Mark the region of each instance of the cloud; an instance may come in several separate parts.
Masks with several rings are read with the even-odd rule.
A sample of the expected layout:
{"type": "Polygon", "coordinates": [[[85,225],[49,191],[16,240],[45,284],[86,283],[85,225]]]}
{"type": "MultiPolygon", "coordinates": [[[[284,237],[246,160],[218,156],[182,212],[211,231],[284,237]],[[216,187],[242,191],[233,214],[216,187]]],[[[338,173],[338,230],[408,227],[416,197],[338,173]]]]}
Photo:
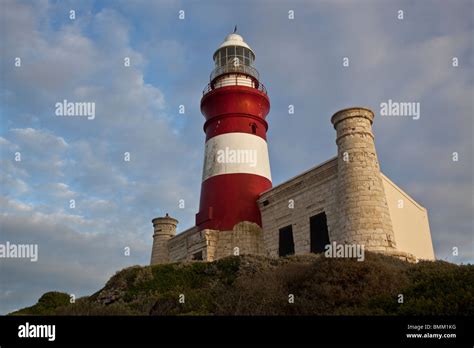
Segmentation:
{"type": "MultiPolygon", "coordinates": [[[[2,156],[2,161],[6,168],[5,172],[2,173],[0,177],[10,182],[15,181],[21,181],[14,176],[19,173],[23,179],[28,178],[32,178],[29,173],[41,172],[44,175],[57,176],[61,176],[64,164],[65,164],[61,157],[68,148],[68,144],[63,137],[54,135],[51,131],[29,128],[14,128],[10,130],[8,144],[5,146],[1,146],[2,156]]],[[[35,179],[39,178],[36,175],[35,179]]]]}
{"type": "Polygon", "coordinates": [[[4,212],[29,212],[33,210],[33,206],[26,204],[14,199],[10,199],[7,197],[0,196],[0,206],[4,212]]]}
{"type": "Polygon", "coordinates": [[[44,150],[48,149],[61,150],[65,149],[68,145],[65,140],[61,137],[55,136],[48,132],[30,128],[18,129],[20,128],[15,128],[10,130],[14,138],[30,151],[37,149],[44,150]]]}
{"type": "Polygon", "coordinates": [[[28,260],[8,259],[2,260],[2,280],[1,293],[4,297],[0,303],[0,310],[3,314],[23,306],[30,305],[45,292],[53,290],[64,291],[80,296],[85,295],[98,289],[109,276],[122,267],[141,262],[144,254],[148,256],[149,250],[147,244],[137,240],[124,238],[120,235],[97,233],[81,233],[73,226],[87,225],[93,231],[94,221],[88,221],[79,216],[74,216],[67,214],[41,214],[35,213],[31,218],[3,213],[0,217],[0,226],[2,230],[2,243],[9,240],[11,243],[38,244],[38,262],[32,262],[28,260]],[[131,248],[131,256],[126,256],[123,250],[127,246],[131,248]]]}
{"type": "MultiPolygon", "coordinates": [[[[143,71],[146,61],[140,53],[130,46],[131,25],[126,17],[112,9],[105,9],[70,23],[65,22],[55,27],[42,24],[51,20],[50,16],[57,8],[36,12],[34,6],[8,2],[6,30],[12,33],[5,45],[6,52],[22,58],[22,67],[14,68],[9,60],[1,61],[6,81],[4,90],[6,117],[1,139],[2,163],[2,186],[0,203],[4,212],[1,218],[1,241],[39,243],[41,256],[37,264],[7,260],[2,266],[2,313],[30,304],[43,292],[54,289],[84,294],[99,288],[114,271],[131,264],[148,263],[152,239],[151,219],[173,206],[177,217],[185,213],[177,207],[178,199],[186,198],[187,214],[192,217],[197,199],[186,187],[187,182],[193,183],[197,191],[199,182],[191,177],[200,170],[195,148],[179,137],[173,128],[174,118],[165,112],[166,102],[163,93],[151,83],[145,82],[143,71]],[[64,99],[71,101],[91,101],[96,103],[96,119],[91,120],[54,117],[54,104],[64,99]],[[132,257],[123,256],[124,246],[132,247],[132,257]],[[130,57],[132,67],[124,67],[124,57],[130,57]],[[14,151],[21,152],[21,161],[14,161],[14,151]],[[131,154],[130,163],[124,160],[125,151],[131,154]],[[70,206],[70,199],[75,199],[75,208],[70,206]],[[15,119],[15,113],[23,116],[15,119]]],[[[161,44],[165,49],[177,51],[179,46],[169,41],[161,44]]]]}

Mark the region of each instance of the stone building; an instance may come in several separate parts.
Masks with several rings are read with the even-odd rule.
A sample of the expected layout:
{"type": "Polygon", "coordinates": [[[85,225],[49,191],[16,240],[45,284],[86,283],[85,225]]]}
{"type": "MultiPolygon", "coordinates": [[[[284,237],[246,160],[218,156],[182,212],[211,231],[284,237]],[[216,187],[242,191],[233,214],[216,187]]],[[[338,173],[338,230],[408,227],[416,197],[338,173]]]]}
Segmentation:
{"type": "Polygon", "coordinates": [[[410,260],[424,259],[433,260],[434,256],[430,232],[427,210],[415,201],[381,172],[375,148],[372,127],[374,113],[368,109],[357,107],[341,110],[334,114],[331,119],[337,134],[336,140],[338,155],[295,177],[260,194],[257,203],[261,213],[262,225],[244,221],[236,224],[232,230],[222,231],[207,229],[199,230],[196,226],[176,235],[177,220],[167,216],[154,219],[154,239],[151,264],[192,260],[212,261],[229,255],[240,254],[261,254],[273,257],[314,252],[323,252],[326,245],[333,243],[364,245],[364,250],[379,252],[410,260]]]}
{"type": "Polygon", "coordinates": [[[266,135],[268,127],[266,117],[270,109],[270,100],[254,65],[255,53],[242,37],[234,32],[226,37],[213,56],[215,66],[201,100],[201,110],[206,119],[204,126],[206,137],[200,205],[195,226],[176,236],[177,220],[167,215],[153,219],[154,232],[151,264],[192,260],[212,261],[229,255],[244,254],[261,254],[273,257],[325,251],[328,246],[353,246],[391,255],[407,260],[434,259],[427,211],[381,173],[375,147],[372,129],[375,114],[369,109],[357,107],[340,110],[333,115],[331,120],[336,132],[337,156],[279,185],[272,187],[266,135]],[[248,155],[253,161],[219,160],[224,149],[233,153],[248,155]]]}

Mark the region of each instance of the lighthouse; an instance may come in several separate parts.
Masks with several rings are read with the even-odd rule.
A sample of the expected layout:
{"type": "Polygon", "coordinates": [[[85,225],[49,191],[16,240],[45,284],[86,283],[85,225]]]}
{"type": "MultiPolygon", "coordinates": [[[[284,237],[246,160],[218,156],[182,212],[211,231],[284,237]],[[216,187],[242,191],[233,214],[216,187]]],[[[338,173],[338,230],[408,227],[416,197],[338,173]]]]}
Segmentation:
{"type": "Polygon", "coordinates": [[[243,221],[253,222],[261,226],[261,215],[256,201],[259,195],[272,187],[266,134],[268,125],[265,119],[270,109],[270,102],[265,87],[260,81],[258,71],[254,68],[255,53],[242,37],[235,33],[229,34],[213,54],[214,68],[210,75],[210,81],[204,90],[201,102],[201,111],[205,118],[205,122],[203,128],[206,136],[199,211],[196,215],[196,225],[199,230],[207,229],[218,230],[232,230],[235,225],[243,221]]]}

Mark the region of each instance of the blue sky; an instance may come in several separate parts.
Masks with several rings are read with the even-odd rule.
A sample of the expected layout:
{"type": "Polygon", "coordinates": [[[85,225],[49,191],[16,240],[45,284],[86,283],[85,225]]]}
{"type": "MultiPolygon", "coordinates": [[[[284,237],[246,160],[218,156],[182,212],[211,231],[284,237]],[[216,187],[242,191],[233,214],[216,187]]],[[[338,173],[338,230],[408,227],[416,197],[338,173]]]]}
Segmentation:
{"type": "Polygon", "coordinates": [[[41,294],[52,289],[83,296],[98,290],[114,272],[129,265],[149,263],[152,239],[151,219],[167,212],[178,219],[180,232],[193,224],[198,205],[204,146],[203,118],[198,109],[202,91],[210,76],[213,52],[235,26],[256,53],[256,66],[271,98],[268,139],[274,185],[336,155],[335,134],[329,119],[336,110],[352,106],[367,106],[376,112],[374,131],[382,171],[428,210],[436,257],[459,263],[473,261],[473,90],[473,1],[359,1],[42,1],[0,1],[1,44],[1,118],[0,129],[1,177],[0,214],[1,241],[39,244],[39,261],[1,260],[0,314],[34,303],[41,294]],[[96,102],[96,119],[55,117],[54,104],[63,100],[96,102]],[[379,104],[388,100],[421,103],[421,119],[381,117],[379,104]],[[123,162],[123,152],[131,152],[131,162],[123,162]],[[14,67],[14,57],[21,57],[22,67],[14,67]],[[342,67],[342,57],[349,57],[350,67],[342,67]],[[14,152],[21,152],[22,162],[14,162],[14,152]],[[123,67],[124,56],[131,59],[131,67],[123,67]],[[69,10],[76,10],[76,20],[69,20],[69,10]],[[295,114],[288,115],[288,104],[295,105],[295,114]],[[452,162],[452,152],[459,152],[459,162],[452,162]],[[69,199],[76,199],[76,209],[69,209],[69,199]],[[451,255],[453,246],[459,247],[459,257],[451,255]],[[452,57],[459,58],[459,67],[452,67],[452,57]],[[179,104],[185,105],[186,114],[178,114],[179,104]],[[185,10],[185,20],[178,19],[178,11],[185,10]],[[295,20],[288,20],[288,10],[295,12],[295,20]],[[185,199],[185,209],[178,208],[179,199],[185,199]],[[130,257],[123,254],[124,247],[131,247],[130,257]],[[404,11],[404,20],[397,19],[399,9],[404,11]]]}

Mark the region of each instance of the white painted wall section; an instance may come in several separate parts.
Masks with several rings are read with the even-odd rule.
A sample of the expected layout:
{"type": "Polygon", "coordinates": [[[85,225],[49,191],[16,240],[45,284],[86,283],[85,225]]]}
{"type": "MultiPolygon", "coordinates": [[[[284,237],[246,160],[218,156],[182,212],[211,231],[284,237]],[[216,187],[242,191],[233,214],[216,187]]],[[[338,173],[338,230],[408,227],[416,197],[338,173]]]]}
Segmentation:
{"type": "Polygon", "coordinates": [[[242,173],[259,175],[271,180],[271,175],[267,144],[265,140],[258,136],[246,133],[226,133],[210,138],[205,145],[205,156],[203,170],[203,181],[215,175],[242,173]]]}
{"type": "Polygon", "coordinates": [[[430,230],[427,210],[416,202],[382,173],[383,184],[394,232],[397,249],[414,255],[419,259],[434,260],[434,253],[430,230]]]}

